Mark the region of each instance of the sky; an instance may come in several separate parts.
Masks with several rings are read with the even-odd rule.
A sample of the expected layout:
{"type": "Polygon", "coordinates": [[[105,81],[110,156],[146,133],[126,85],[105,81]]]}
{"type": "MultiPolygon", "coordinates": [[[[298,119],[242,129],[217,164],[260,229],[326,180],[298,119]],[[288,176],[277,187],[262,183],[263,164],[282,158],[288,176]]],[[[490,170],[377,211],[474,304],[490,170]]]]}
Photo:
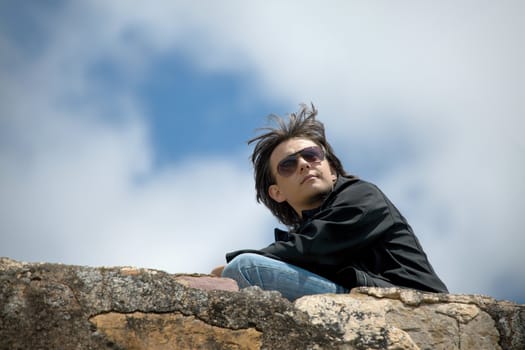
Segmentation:
{"type": "Polygon", "coordinates": [[[0,1],[0,256],[31,262],[40,261],[93,266],[134,266],[159,269],[172,273],[207,273],[224,262],[224,253],[239,249],[264,247],[273,240],[273,227],[282,227],[264,206],[256,202],[248,139],[257,135],[256,129],[267,125],[268,114],[286,115],[298,110],[301,103],[315,104],[329,140],[348,171],[379,186],[409,220],[436,271],[453,293],[479,294],[525,303],[525,236],[520,224],[525,194],[525,68],[525,4],[521,1],[269,1],[135,1],[127,0],[70,2],[57,0],[21,1],[0,1]]]}

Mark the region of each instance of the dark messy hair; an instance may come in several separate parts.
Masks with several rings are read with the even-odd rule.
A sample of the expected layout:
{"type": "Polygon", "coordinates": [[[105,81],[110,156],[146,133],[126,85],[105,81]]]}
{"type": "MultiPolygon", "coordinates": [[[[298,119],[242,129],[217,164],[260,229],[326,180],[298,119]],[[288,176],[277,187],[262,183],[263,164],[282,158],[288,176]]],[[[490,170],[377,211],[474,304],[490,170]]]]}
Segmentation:
{"type": "Polygon", "coordinates": [[[270,158],[272,153],[277,146],[283,142],[296,137],[308,139],[312,141],[323,148],[330,166],[337,175],[347,175],[340,160],[336,157],[331,146],[326,140],[324,126],[320,121],[316,120],[317,111],[312,103],[310,109],[306,104],[301,104],[298,112],[290,114],[287,121],[277,115],[273,114],[267,117],[278,125],[274,128],[270,127],[260,128],[264,133],[248,141],[248,144],[256,142],[251,158],[254,167],[254,171],[256,194],[257,201],[262,203],[267,206],[274,215],[284,224],[291,227],[297,226],[300,221],[300,217],[290,205],[286,202],[278,203],[269,196],[268,190],[271,185],[275,184],[275,179],[271,170],[270,163],[270,158]]]}

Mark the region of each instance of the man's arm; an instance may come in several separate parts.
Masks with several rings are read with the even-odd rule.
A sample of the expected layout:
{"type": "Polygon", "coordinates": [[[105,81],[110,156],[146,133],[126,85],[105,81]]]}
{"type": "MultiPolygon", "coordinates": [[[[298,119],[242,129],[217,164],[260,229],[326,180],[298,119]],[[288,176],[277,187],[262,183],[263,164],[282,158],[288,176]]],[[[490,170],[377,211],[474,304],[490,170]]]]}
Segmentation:
{"type": "Polygon", "coordinates": [[[227,254],[227,260],[229,261],[241,253],[252,252],[299,265],[304,265],[320,263],[337,265],[354,252],[358,252],[385,233],[392,223],[389,207],[383,195],[374,185],[364,182],[360,182],[343,189],[330,204],[323,208],[308,222],[301,227],[298,232],[289,234],[289,241],[278,241],[260,250],[246,250],[238,251],[227,254]]]}
{"type": "Polygon", "coordinates": [[[388,206],[381,193],[373,191],[355,191],[354,195],[361,195],[360,201],[354,196],[334,201],[333,205],[321,210],[313,219],[301,227],[298,233],[290,233],[288,242],[278,241],[261,250],[265,254],[277,256],[287,262],[299,264],[314,264],[318,263],[336,265],[347,259],[349,255],[360,253],[362,249],[369,245],[387,232],[393,223],[388,206]]]}

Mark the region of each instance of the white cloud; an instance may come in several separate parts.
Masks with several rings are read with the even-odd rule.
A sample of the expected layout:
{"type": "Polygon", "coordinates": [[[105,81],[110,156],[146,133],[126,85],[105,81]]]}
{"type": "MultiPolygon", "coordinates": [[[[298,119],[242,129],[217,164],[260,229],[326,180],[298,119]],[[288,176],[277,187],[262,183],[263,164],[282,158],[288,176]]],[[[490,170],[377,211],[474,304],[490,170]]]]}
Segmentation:
{"type": "MultiPolygon", "coordinates": [[[[0,190],[3,198],[0,202],[2,255],[32,261],[37,260],[90,265],[133,265],[160,268],[173,272],[208,272],[216,265],[224,263],[224,252],[252,245],[262,246],[270,241],[271,235],[265,235],[264,227],[268,227],[269,216],[262,207],[256,206],[251,173],[240,165],[247,158],[244,153],[240,159],[196,159],[158,169],[152,166],[154,156],[148,132],[147,117],[133,100],[133,94],[130,90],[112,91],[110,96],[102,96],[95,91],[100,87],[89,76],[88,67],[101,56],[109,55],[124,65],[122,69],[135,73],[135,67],[139,70],[138,76],[128,77],[131,83],[142,75],[143,64],[126,56],[137,47],[113,46],[109,38],[115,37],[118,44],[120,33],[109,30],[114,22],[90,22],[94,17],[84,16],[76,21],[75,14],[81,11],[72,7],[56,25],[52,41],[38,60],[26,60],[21,70],[3,71],[2,96],[2,142],[0,150],[0,190]],[[88,39],[94,40],[92,46],[85,45],[88,39]]],[[[8,49],[11,57],[23,56],[14,45],[8,49]]]]}
{"type": "MultiPolygon", "coordinates": [[[[256,205],[253,193],[250,172],[232,159],[197,159],[158,170],[152,168],[151,151],[143,123],[132,119],[115,126],[85,117],[80,112],[72,118],[36,106],[31,114],[40,113],[41,121],[26,123],[9,131],[15,139],[25,138],[18,145],[2,149],[0,156],[3,171],[0,177],[0,190],[3,194],[0,208],[2,227],[2,254],[21,259],[92,265],[132,265],[159,268],[174,272],[209,272],[214,265],[224,263],[224,252],[252,245],[262,246],[270,240],[271,235],[265,236],[261,229],[268,226],[268,216],[262,208],[256,205]]],[[[17,114],[10,120],[17,125],[17,114]]]]}
{"type": "MultiPolygon", "coordinates": [[[[254,208],[250,173],[235,170],[235,161],[201,159],[192,164],[176,164],[160,173],[152,172],[146,117],[133,102],[133,82],[146,75],[150,57],[176,49],[189,56],[200,69],[249,72],[261,82],[257,93],[292,104],[313,100],[320,109],[320,116],[348,169],[360,173],[358,165],[388,162],[373,178],[404,212],[416,229],[434,265],[453,291],[499,295],[505,292],[493,282],[525,263],[520,250],[524,242],[518,219],[522,211],[525,143],[522,136],[525,92],[523,3],[508,1],[495,4],[466,1],[433,3],[383,2],[376,3],[340,2],[330,6],[316,2],[172,2],[154,6],[141,2],[115,1],[71,5],[56,23],[55,41],[27,74],[18,74],[10,81],[2,111],[12,115],[7,123],[16,131],[10,142],[2,142],[1,163],[4,169],[0,186],[12,196],[1,202],[5,231],[11,232],[12,247],[30,243],[16,243],[19,236],[45,244],[50,236],[73,260],[122,263],[131,258],[140,264],[202,271],[209,256],[230,249],[229,239],[239,240],[236,248],[261,246],[243,232],[250,221],[263,227],[264,208],[254,208]],[[98,96],[85,68],[102,56],[116,60],[127,74],[130,89],[110,98],[121,123],[107,123],[104,96],[98,96]],[[230,203],[240,219],[232,229],[221,220],[229,214],[228,206],[216,204],[230,203]],[[80,97],[80,117],[67,116],[70,101],[80,97]],[[74,248],[80,242],[101,255],[91,258],[83,250],[74,248]],[[133,250],[150,246],[149,253],[138,256],[133,250]],[[190,247],[204,254],[191,261],[190,247]],[[43,234],[46,238],[23,235],[20,231],[43,234]],[[69,205],[79,198],[86,198],[80,206],[69,205]],[[215,181],[208,181],[210,161],[215,181]],[[382,151],[396,160],[381,159],[382,151]],[[146,180],[142,183],[133,182],[141,174],[146,180]],[[97,192],[87,186],[96,182],[97,192]],[[31,95],[31,104],[22,102],[31,95]],[[188,186],[195,181],[199,188],[188,186]]],[[[524,274],[514,276],[513,287],[525,288],[524,274]]],[[[247,235],[264,236],[257,229],[247,235]]]]}

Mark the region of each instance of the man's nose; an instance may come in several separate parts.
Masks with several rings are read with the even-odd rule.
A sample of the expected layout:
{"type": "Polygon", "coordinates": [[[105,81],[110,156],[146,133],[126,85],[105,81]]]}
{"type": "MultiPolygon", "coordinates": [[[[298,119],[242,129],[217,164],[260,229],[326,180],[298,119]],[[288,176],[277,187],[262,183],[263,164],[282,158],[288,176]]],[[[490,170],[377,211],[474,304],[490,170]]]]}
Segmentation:
{"type": "Polygon", "coordinates": [[[306,161],[303,157],[299,156],[297,157],[298,167],[299,171],[302,172],[311,167],[310,163],[306,161]]]}

